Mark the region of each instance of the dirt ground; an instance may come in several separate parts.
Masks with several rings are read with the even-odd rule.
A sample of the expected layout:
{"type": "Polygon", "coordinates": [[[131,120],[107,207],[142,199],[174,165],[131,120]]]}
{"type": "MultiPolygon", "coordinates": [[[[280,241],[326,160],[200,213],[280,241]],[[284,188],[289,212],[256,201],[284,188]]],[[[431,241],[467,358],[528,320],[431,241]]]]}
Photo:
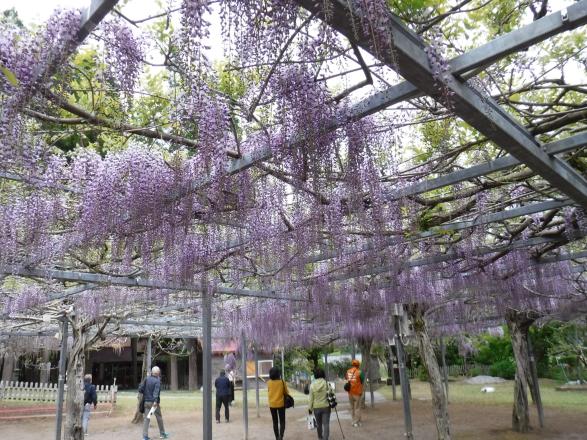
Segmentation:
{"type": "MultiPolygon", "coordinates": [[[[482,405],[450,404],[450,413],[454,439],[496,440],[539,439],[582,440],[587,438],[587,421],[586,412],[546,409],[546,428],[533,430],[530,434],[520,435],[511,431],[511,407],[504,405],[482,405]]],[[[402,401],[388,401],[376,403],[375,408],[367,408],[364,412],[362,428],[353,428],[351,424],[348,403],[339,400],[339,416],[346,440],[387,439],[404,439],[402,401]]],[[[111,416],[97,415],[91,420],[89,439],[104,440],[114,440],[141,439],[141,426],[129,424],[131,415],[115,413],[111,416]]],[[[0,422],[0,439],[5,440],[34,440],[54,437],[54,418],[32,418],[24,420],[0,422]]],[[[201,413],[180,412],[166,413],[162,406],[166,429],[174,440],[193,440],[202,438],[201,413]]],[[[412,400],[414,435],[415,440],[432,440],[436,439],[430,401],[412,400]]],[[[287,411],[285,440],[317,439],[316,431],[307,431],[306,420],[307,408],[301,407],[287,411]]],[[[242,408],[232,408],[230,423],[213,424],[213,439],[235,440],[243,438],[242,408]]],[[[249,439],[274,440],[268,408],[261,408],[261,418],[256,417],[254,405],[249,411],[249,439]]],[[[342,436],[334,412],[331,424],[331,440],[341,440],[342,436]]],[[[158,438],[158,431],[153,420],[150,433],[151,438],[158,438]]],[[[536,414],[532,413],[532,424],[538,425],[536,414]]]]}

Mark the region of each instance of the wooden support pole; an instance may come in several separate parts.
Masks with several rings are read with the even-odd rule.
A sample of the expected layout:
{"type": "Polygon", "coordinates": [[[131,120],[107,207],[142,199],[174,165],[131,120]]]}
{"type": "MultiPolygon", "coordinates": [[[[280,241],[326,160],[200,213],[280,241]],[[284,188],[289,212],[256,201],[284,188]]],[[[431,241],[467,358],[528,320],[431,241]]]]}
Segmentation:
{"type": "Polygon", "coordinates": [[[286,379],[285,374],[285,369],[284,352],[284,348],[282,348],[281,353],[281,364],[282,374],[282,378],[285,382],[286,379]]]}
{"type": "Polygon", "coordinates": [[[258,350],[256,346],[252,349],[254,350],[255,374],[255,381],[256,403],[256,412],[257,418],[260,418],[260,401],[259,378],[259,373],[258,366],[259,362],[258,357],[258,350]]]}
{"type": "Polygon", "coordinates": [[[138,380],[137,375],[138,377],[137,355],[138,339],[134,336],[131,340],[131,371],[132,375],[131,384],[133,389],[137,389],[138,384],[138,380]]]}
{"type": "Polygon", "coordinates": [[[244,331],[241,336],[242,363],[242,386],[243,398],[242,396],[243,404],[243,425],[244,431],[243,436],[244,440],[248,440],[248,398],[247,394],[248,390],[247,377],[247,343],[244,331]]]}
{"type": "Polygon", "coordinates": [[[147,370],[147,375],[151,375],[152,361],[152,338],[150,335],[147,342],[147,350],[146,348],[147,358],[146,364],[147,370]]]}
{"type": "Polygon", "coordinates": [[[402,340],[401,341],[399,321],[400,317],[398,313],[393,317],[395,332],[395,337],[394,335],[400,374],[400,381],[402,392],[402,397],[404,413],[405,437],[409,440],[414,440],[413,433],[410,398],[409,383],[408,384],[409,379],[407,375],[405,363],[405,358],[402,340]]]}
{"type": "Polygon", "coordinates": [[[68,324],[67,319],[63,318],[61,326],[61,342],[59,362],[58,390],[56,408],[56,429],[55,440],[61,440],[62,425],[63,417],[63,408],[65,384],[67,350],[68,328],[68,324]]]}
{"type": "Polygon", "coordinates": [[[388,344],[389,356],[389,365],[388,370],[391,374],[392,394],[393,401],[397,400],[396,388],[395,369],[395,356],[392,349],[391,341],[390,340],[388,344]]]}
{"type": "MultiPolygon", "coordinates": [[[[203,433],[203,440],[212,440],[212,417],[213,419],[212,409],[212,334],[211,330],[212,326],[212,301],[208,287],[207,278],[202,279],[202,312],[203,334],[202,343],[203,359],[202,377],[203,387],[203,421],[202,425],[203,433]]],[[[197,341],[193,349],[197,352],[197,341]]]]}

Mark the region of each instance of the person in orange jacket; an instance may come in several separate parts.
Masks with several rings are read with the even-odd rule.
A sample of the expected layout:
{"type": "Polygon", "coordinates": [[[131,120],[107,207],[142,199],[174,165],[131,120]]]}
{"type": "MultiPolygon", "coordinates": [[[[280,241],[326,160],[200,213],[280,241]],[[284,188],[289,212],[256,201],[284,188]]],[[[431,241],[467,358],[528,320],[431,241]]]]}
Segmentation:
{"type": "Polygon", "coordinates": [[[357,427],[361,426],[361,405],[360,403],[363,392],[364,377],[364,373],[359,369],[360,363],[357,359],[353,359],[351,368],[347,370],[345,378],[350,384],[350,389],[348,390],[349,400],[352,412],[352,426],[357,427]]]}

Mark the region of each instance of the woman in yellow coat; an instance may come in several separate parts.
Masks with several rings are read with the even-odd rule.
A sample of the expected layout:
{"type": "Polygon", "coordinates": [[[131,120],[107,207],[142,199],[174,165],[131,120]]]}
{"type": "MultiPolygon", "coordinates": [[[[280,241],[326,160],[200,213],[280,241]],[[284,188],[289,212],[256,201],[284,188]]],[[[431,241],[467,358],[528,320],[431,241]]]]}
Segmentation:
{"type": "Polygon", "coordinates": [[[274,367],[269,371],[270,380],[267,381],[268,389],[268,398],[269,406],[273,422],[273,428],[276,440],[283,440],[285,428],[285,395],[289,394],[287,386],[281,377],[280,368],[274,367]]]}

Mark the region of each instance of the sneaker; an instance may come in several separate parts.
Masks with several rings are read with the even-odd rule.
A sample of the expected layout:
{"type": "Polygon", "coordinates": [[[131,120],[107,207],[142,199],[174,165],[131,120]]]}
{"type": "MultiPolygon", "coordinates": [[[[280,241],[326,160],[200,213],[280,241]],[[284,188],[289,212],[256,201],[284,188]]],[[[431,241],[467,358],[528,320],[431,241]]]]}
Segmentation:
{"type": "Polygon", "coordinates": [[[216,423],[219,424],[221,423],[220,420],[216,420],[216,423]]]}
{"type": "Polygon", "coordinates": [[[228,423],[229,423],[229,419],[225,419],[225,422],[228,423]]]}
{"type": "Polygon", "coordinates": [[[159,439],[167,439],[169,438],[169,434],[168,433],[164,433],[160,435],[159,439]]]}

